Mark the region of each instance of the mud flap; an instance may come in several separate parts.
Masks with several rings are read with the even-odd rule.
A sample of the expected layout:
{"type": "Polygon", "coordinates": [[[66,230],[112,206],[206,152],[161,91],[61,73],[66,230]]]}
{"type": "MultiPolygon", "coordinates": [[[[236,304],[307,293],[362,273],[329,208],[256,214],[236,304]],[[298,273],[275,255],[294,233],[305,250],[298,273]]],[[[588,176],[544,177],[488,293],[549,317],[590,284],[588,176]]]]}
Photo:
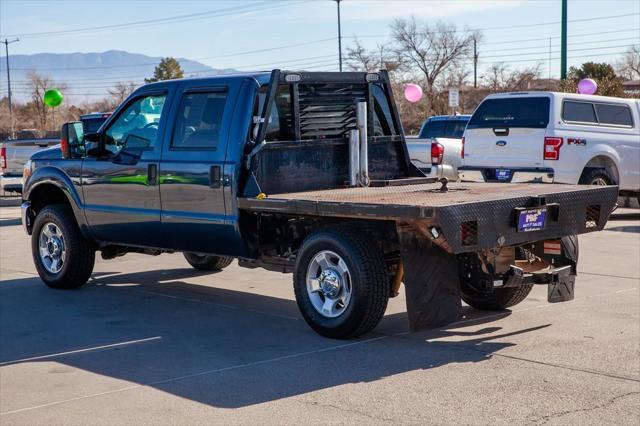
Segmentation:
{"type": "Polygon", "coordinates": [[[564,262],[571,265],[571,272],[567,271],[567,273],[559,274],[556,280],[548,285],[548,303],[558,303],[573,300],[579,253],[578,237],[574,235],[561,238],[562,254],[564,262]]]}
{"type": "Polygon", "coordinates": [[[397,227],[400,241],[402,260],[404,268],[404,279],[409,327],[411,333],[422,329],[438,327],[459,320],[462,315],[458,262],[456,256],[448,253],[435,245],[417,229],[397,227]]]}
{"type": "Polygon", "coordinates": [[[576,275],[570,274],[565,274],[558,277],[558,281],[553,283],[548,284],[548,303],[555,303],[569,301],[574,299],[574,288],[576,275]]]}

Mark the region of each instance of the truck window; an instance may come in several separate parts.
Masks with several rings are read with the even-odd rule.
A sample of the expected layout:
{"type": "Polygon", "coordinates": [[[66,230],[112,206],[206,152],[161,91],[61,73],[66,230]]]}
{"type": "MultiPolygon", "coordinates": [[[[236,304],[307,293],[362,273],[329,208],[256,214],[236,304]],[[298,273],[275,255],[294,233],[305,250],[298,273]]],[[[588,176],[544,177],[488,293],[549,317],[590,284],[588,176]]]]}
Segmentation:
{"type": "Polygon", "coordinates": [[[587,123],[597,123],[596,117],[593,104],[588,102],[563,101],[562,118],[565,121],[587,123]]]}
{"type": "Polygon", "coordinates": [[[164,106],[166,95],[159,95],[143,96],[133,100],[117,118],[105,132],[105,149],[115,154],[121,150],[125,145],[131,148],[139,148],[144,149],[153,147],[156,141],[161,114],[164,106]]]}
{"type": "Polygon", "coordinates": [[[484,100],[474,113],[467,127],[468,129],[479,128],[510,127],[531,128],[546,128],[549,122],[550,100],[548,97],[514,97],[512,98],[497,98],[484,100]]]}
{"type": "Polygon", "coordinates": [[[440,120],[438,121],[429,121],[424,124],[419,134],[419,138],[427,139],[428,138],[444,138],[461,139],[467,124],[467,120],[440,120]]]}
{"type": "Polygon", "coordinates": [[[171,143],[172,149],[216,149],[218,145],[223,115],[227,97],[227,93],[223,91],[199,93],[188,93],[183,95],[179,108],[171,143]]]}
{"type": "Polygon", "coordinates": [[[599,123],[605,125],[611,125],[633,127],[633,121],[630,109],[624,105],[616,105],[595,103],[595,107],[599,123]]]}

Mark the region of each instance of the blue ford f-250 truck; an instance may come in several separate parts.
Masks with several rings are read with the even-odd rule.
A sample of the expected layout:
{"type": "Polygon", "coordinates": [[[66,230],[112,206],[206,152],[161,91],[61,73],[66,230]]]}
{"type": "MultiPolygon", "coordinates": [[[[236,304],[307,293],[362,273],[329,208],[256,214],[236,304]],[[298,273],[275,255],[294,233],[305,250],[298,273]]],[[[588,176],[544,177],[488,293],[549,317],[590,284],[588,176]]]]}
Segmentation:
{"type": "Polygon", "coordinates": [[[276,71],[167,81],[145,85],[131,95],[96,133],[85,134],[80,123],[65,123],[61,148],[37,152],[25,169],[26,182],[23,194],[23,225],[31,237],[33,258],[40,277],[49,287],[67,289],[82,286],[91,276],[97,250],[106,260],[131,252],[154,254],[182,251],[193,268],[220,271],[237,257],[240,266],[292,272],[296,299],[304,319],[321,335],[348,339],[372,330],[383,316],[388,301],[404,282],[411,330],[457,321],[461,314],[461,299],[478,309],[502,309],[523,301],[535,283],[547,285],[549,302],[566,301],[573,297],[578,252],[576,235],[602,229],[615,205],[618,188],[530,184],[452,184],[426,177],[411,164],[387,73],[316,73],[276,71]]]}

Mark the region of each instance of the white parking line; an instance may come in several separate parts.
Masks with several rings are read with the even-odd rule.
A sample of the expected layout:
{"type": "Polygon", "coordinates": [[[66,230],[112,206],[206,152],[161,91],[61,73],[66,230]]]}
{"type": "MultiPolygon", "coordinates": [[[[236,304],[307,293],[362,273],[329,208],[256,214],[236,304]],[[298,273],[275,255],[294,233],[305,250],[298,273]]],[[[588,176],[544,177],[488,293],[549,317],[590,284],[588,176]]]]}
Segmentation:
{"type": "Polygon", "coordinates": [[[133,344],[151,341],[161,339],[163,336],[156,336],[147,338],[134,340],[87,348],[69,351],[61,352],[38,356],[26,358],[19,359],[10,361],[1,362],[0,366],[19,363],[56,357],[68,355],[88,352],[123,346],[133,344]]]}

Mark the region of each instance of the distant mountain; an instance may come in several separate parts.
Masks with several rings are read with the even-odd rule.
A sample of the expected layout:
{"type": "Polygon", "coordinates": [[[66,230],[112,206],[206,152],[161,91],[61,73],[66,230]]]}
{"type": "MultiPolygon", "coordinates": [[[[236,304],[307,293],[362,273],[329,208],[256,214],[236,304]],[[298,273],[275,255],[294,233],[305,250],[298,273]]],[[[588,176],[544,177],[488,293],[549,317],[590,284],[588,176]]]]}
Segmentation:
{"type": "MultiPolygon", "coordinates": [[[[118,82],[133,82],[137,84],[143,83],[144,78],[152,77],[155,66],[160,62],[161,58],[115,50],[98,53],[72,53],[68,54],[52,53],[42,53],[30,55],[9,55],[12,85],[12,92],[16,101],[24,101],[28,98],[27,83],[27,75],[29,71],[33,71],[52,80],[59,85],[67,85],[66,94],[75,101],[85,99],[97,99],[106,95],[108,89],[112,87],[118,82]]],[[[215,69],[199,62],[181,58],[177,58],[186,76],[197,75],[211,75],[232,72],[228,69],[215,69]]],[[[0,93],[6,94],[6,65],[3,57],[0,63],[0,93]]]]}

